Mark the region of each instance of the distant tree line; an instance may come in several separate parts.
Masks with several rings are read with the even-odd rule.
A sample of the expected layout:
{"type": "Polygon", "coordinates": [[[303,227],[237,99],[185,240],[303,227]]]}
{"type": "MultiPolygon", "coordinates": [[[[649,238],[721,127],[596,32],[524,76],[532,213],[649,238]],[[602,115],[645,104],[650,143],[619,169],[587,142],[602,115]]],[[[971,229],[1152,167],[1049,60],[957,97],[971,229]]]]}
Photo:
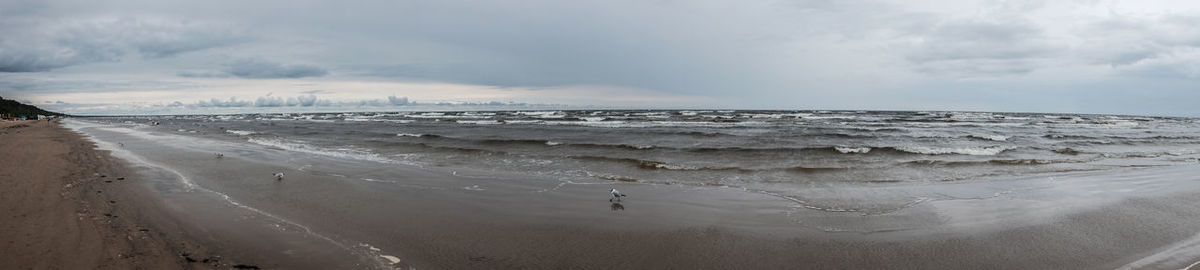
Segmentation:
{"type": "Polygon", "coordinates": [[[48,116],[52,115],[61,116],[64,114],[44,110],[35,106],[23,104],[14,100],[7,100],[0,96],[0,116],[7,118],[23,116],[32,118],[39,114],[48,116]]]}

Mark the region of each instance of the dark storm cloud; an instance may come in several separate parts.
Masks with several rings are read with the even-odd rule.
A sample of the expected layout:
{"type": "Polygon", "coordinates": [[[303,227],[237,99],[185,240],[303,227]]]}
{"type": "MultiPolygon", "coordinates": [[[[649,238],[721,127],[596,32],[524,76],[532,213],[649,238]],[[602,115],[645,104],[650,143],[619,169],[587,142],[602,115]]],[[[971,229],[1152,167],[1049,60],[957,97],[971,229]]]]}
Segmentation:
{"type": "Polygon", "coordinates": [[[316,66],[301,64],[294,64],[288,65],[266,61],[259,59],[242,59],[228,64],[223,71],[229,74],[240,78],[261,79],[288,78],[319,77],[327,75],[328,71],[322,68],[316,66]]]}

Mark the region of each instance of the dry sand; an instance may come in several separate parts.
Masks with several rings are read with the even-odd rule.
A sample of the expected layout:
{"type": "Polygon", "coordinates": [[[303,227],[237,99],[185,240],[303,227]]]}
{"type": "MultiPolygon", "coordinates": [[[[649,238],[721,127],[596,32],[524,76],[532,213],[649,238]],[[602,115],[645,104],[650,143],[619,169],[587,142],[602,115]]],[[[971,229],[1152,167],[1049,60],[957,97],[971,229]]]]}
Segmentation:
{"type": "Polygon", "coordinates": [[[31,121],[0,122],[0,191],[0,267],[11,269],[198,269],[229,268],[240,264],[223,260],[202,248],[200,244],[172,227],[181,226],[161,208],[158,200],[142,185],[136,183],[140,180],[127,167],[77,134],[54,123],[31,121]]]}

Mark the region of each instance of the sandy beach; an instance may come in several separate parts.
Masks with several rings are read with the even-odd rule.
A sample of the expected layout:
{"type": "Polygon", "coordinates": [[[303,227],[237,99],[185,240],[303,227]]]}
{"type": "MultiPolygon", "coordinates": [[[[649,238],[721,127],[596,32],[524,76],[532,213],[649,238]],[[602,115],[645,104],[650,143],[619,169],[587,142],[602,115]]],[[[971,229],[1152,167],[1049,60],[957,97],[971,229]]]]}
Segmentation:
{"type": "Polygon", "coordinates": [[[236,258],[254,258],[254,255],[240,255],[239,249],[204,243],[204,235],[162,206],[162,200],[142,184],[143,179],[123,162],[102,151],[95,149],[95,144],[55,122],[35,121],[0,122],[0,164],[0,175],[5,188],[0,189],[0,203],[3,217],[0,221],[0,264],[15,269],[220,269],[257,267],[236,258]],[[213,251],[213,246],[223,248],[213,251]]]}
{"type": "Polygon", "coordinates": [[[181,242],[144,229],[138,225],[136,213],[147,207],[146,192],[134,191],[137,185],[128,185],[130,172],[105,153],[94,151],[92,144],[71,131],[44,121],[15,121],[0,123],[0,165],[0,174],[4,187],[0,192],[0,200],[4,218],[0,220],[0,237],[5,243],[0,248],[0,264],[21,269],[166,269],[181,268],[186,265],[184,259],[174,252],[181,242]],[[133,208],[125,206],[142,204],[133,208]]]}
{"type": "MultiPolygon", "coordinates": [[[[147,133],[76,122],[74,127],[116,152],[94,149],[95,144],[57,123],[7,122],[0,135],[4,178],[1,263],[23,269],[204,269],[253,268],[276,269],[564,269],[865,269],[1180,269],[1193,263],[1200,255],[1189,248],[1198,244],[1200,203],[1193,199],[1197,169],[1180,166],[1118,174],[1086,174],[1054,179],[1015,179],[1005,185],[1040,187],[1025,193],[978,199],[933,201],[891,213],[867,215],[793,208],[792,203],[764,194],[737,191],[729,188],[625,183],[566,184],[465,171],[447,172],[314,158],[302,153],[165,134],[147,133]],[[609,203],[602,193],[612,186],[632,195],[621,203],[609,203]],[[272,171],[286,171],[286,181],[269,179],[272,171]],[[222,159],[199,149],[224,151],[222,159]]],[[[979,188],[975,182],[921,187],[952,193],[979,188]]]]}

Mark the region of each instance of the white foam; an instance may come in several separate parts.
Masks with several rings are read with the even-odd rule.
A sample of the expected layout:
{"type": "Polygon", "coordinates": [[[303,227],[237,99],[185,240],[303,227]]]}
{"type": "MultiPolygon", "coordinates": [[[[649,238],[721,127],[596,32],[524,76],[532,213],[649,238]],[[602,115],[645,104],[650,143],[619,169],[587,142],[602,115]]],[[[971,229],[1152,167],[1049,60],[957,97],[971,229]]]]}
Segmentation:
{"type": "Polygon", "coordinates": [[[858,117],[854,115],[815,115],[813,116],[804,116],[801,118],[808,119],[816,120],[823,119],[857,119],[858,117]]]}
{"type": "Polygon", "coordinates": [[[769,123],[756,121],[732,122],[702,122],[680,121],[657,121],[637,122],[615,121],[601,121],[597,122],[577,121],[545,121],[534,124],[555,125],[571,125],[595,127],[616,128],[632,128],[655,127],[728,127],[751,126],[759,126],[768,124],[769,123]]]}
{"type": "Polygon", "coordinates": [[[544,122],[544,120],[506,120],[505,123],[510,124],[535,124],[544,122]]]}
{"type": "Polygon", "coordinates": [[[266,146],[276,147],[286,150],[327,156],[337,158],[378,162],[381,163],[398,164],[399,162],[378,155],[365,150],[360,150],[345,148],[334,150],[309,145],[302,142],[276,139],[254,138],[249,138],[248,142],[266,146]]]}
{"type": "Polygon", "coordinates": [[[484,125],[488,125],[501,124],[501,122],[494,120],[460,120],[456,123],[469,124],[484,125]]]}
{"type": "Polygon", "coordinates": [[[566,117],[566,114],[560,111],[531,111],[529,112],[516,112],[517,115],[529,116],[539,118],[562,118],[566,117]]]}
{"type": "Polygon", "coordinates": [[[226,130],[227,133],[230,133],[242,136],[248,136],[246,135],[256,134],[257,132],[250,131],[236,130],[226,130]]]}
{"type": "Polygon", "coordinates": [[[391,264],[397,264],[402,261],[397,257],[389,255],[378,255],[381,257],[388,260],[391,264]]]}
{"type": "Polygon", "coordinates": [[[562,142],[548,141],[544,143],[549,146],[555,146],[563,144],[562,142]]]}
{"type": "Polygon", "coordinates": [[[494,117],[490,115],[446,115],[439,113],[440,114],[428,115],[424,114],[420,115],[406,115],[405,117],[413,118],[432,119],[489,119],[494,117]]]}
{"type": "Polygon", "coordinates": [[[953,112],[949,114],[949,118],[954,119],[986,119],[994,117],[992,113],[980,112],[953,112]]]}
{"type": "Polygon", "coordinates": [[[422,134],[404,133],[399,133],[395,135],[397,136],[404,137],[422,137],[426,135],[422,134]]]}
{"type": "Polygon", "coordinates": [[[1011,136],[1000,135],[996,134],[975,134],[967,136],[977,138],[995,141],[1007,141],[1011,136]]]}
{"type": "Polygon", "coordinates": [[[676,170],[699,170],[702,168],[683,165],[673,164],[659,163],[655,163],[654,167],[659,169],[676,170]]]}
{"type": "MultiPolygon", "coordinates": [[[[362,180],[370,182],[390,183],[396,183],[395,181],[381,180],[370,178],[359,178],[362,180]]],[[[343,175],[342,177],[344,177],[343,175]]]]}
{"type": "Polygon", "coordinates": [[[844,147],[838,146],[833,148],[836,150],[842,153],[853,154],[863,154],[867,153],[872,150],[870,147],[844,147]]]}
{"type": "Polygon", "coordinates": [[[921,154],[928,154],[932,155],[949,154],[978,155],[996,155],[1007,150],[1013,149],[1013,147],[1003,146],[991,146],[969,147],[961,147],[957,148],[949,147],[937,147],[915,146],[899,146],[894,149],[906,152],[921,154]]]}

